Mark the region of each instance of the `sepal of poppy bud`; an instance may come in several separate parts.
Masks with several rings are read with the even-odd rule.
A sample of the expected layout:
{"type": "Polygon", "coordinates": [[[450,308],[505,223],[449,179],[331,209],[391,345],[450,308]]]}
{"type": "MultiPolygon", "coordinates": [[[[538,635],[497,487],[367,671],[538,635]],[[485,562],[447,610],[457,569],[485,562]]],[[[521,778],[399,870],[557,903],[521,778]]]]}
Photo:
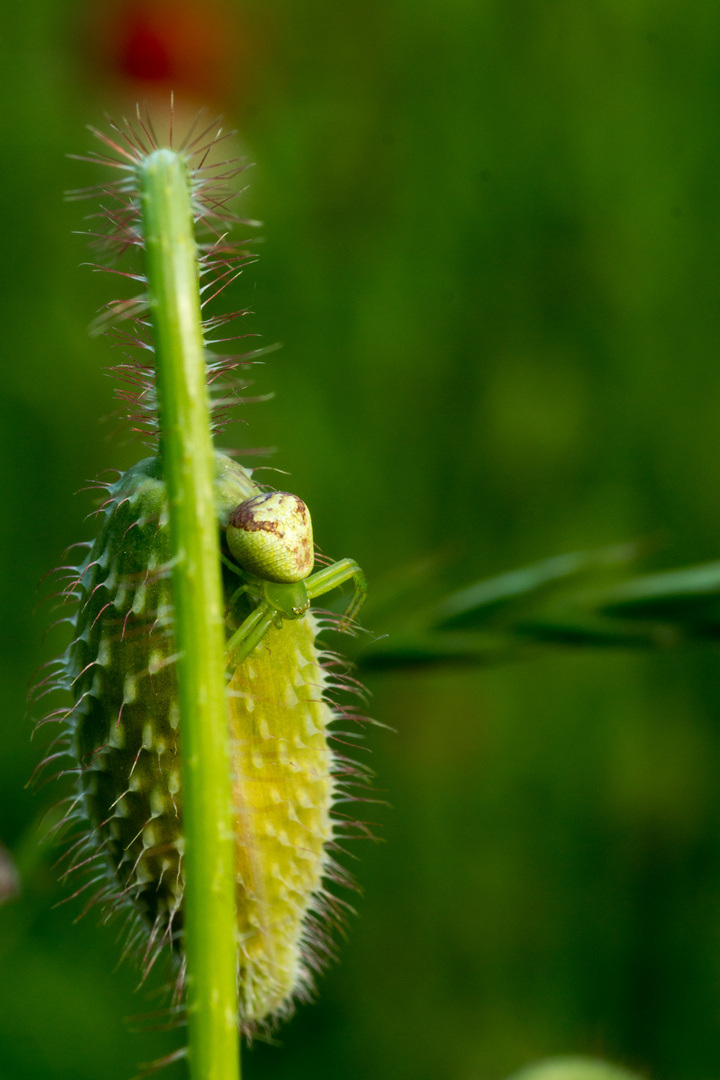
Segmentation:
{"type": "Polygon", "coordinates": [[[249,498],[239,504],[231,514],[226,533],[229,548],[237,563],[248,572],[265,580],[278,583],[290,583],[304,580],[312,571],[314,560],[312,524],[308,508],[302,500],[293,494],[285,492],[271,492],[249,498]]]}

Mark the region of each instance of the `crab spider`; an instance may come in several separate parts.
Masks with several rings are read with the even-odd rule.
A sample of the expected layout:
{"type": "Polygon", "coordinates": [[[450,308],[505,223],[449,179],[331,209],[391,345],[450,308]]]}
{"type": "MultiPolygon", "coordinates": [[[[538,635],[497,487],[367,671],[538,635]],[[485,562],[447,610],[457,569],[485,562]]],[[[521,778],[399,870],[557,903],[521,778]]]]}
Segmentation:
{"type": "Polygon", "coordinates": [[[230,606],[243,593],[257,604],[226,644],[227,664],[239,664],[252,653],[272,626],[280,628],[284,619],[297,620],[306,613],[312,600],[349,581],[353,582],[354,590],[352,599],[344,614],[341,626],[347,625],[355,616],[365,600],[367,589],[363,572],[354,560],[343,559],[313,574],[314,555],[311,519],[306,504],[296,496],[282,491],[256,495],[240,503],[232,513],[226,531],[227,541],[234,563],[223,557],[224,564],[241,578],[241,584],[230,599],[230,606]]]}

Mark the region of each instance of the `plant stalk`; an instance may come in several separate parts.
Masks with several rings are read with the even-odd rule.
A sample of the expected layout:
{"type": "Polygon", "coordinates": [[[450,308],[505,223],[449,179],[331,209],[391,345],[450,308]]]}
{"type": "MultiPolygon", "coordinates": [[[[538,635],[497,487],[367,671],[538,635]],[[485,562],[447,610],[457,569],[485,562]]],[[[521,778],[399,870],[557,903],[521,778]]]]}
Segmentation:
{"type": "Polygon", "coordinates": [[[178,690],[183,762],[183,809],[185,844],[184,943],[187,967],[189,1065],[192,1080],[240,1080],[236,974],[235,866],[230,754],[225,686],[223,613],[217,528],[213,494],[214,461],[205,370],[197,262],[189,177],[181,155],[162,148],[150,154],[138,167],[150,308],[154,337],[161,453],[169,504],[178,690]]]}

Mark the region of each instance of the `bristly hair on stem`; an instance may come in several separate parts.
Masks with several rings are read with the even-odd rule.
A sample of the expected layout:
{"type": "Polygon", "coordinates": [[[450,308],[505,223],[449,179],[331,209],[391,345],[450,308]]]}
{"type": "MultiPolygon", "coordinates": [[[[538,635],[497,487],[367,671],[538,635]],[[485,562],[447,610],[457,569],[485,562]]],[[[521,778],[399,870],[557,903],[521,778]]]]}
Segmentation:
{"type": "MultiPolygon", "coordinates": [[[[106,116],[111,135],[90,125],[89,129],[107,151],[68,155],[73,159],[109,167],[121,174],[118,178],[67,193],[68,200],[100,199],[100,210],[87,218],[98,225],[85,230],[92,248],[102,256],[104,263],[90,265],[94,270],[111,273],[141,286],[141,291],[127,298],[111,301],[101,309],[91,327],[91,333],[108,333],[125,358],[111,370],[121,384],[114,392],[121,405],[122,421],[155,453],[158,448],[158,425],[153,342],[149,315],[146,274],[133,269],[117,269],[113,264],[126,252],[144,247],[137,176],[139,163],[161,145],[149,116],[143,116],[138,106],[135,122],[124,119],[122,126],[106,116]]],[[[213,435],[235,420],[234,407],[267,399],[273,395],[246,396],[251,383],[243,373],[276,346],[231,351],[233,344],[257,336],[252,333],[224,335],[223,330],[229,324],[251,312],[247,308],[211,315],[206,310],[257,256],[247,245],[253,241],[229,239],[233,226],[258,227],[260,222],[235,215],[229,204],[240,192],[229,183],[250,166],[236,159],[217,160],[217,149],[237,132],[223,130],[219,118],[203,125],[203,113],[198,114],[176,150],[184,158],[191,183],[192,205],[197,241],[203,336],[206,349],[206,369],[213,435]]],[[[175,111],[171,102],[168,144],[173,149],[175,111]]],[[[254,455],[262,450],[242,451],[254,455]]]]}

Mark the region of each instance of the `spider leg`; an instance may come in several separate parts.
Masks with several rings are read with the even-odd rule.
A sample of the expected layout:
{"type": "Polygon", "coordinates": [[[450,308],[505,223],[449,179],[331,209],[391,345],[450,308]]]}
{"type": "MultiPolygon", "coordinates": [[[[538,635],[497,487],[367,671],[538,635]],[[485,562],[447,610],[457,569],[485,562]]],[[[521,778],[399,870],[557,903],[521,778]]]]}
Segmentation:
{"type": "Polygon", "coordinates": [[[238,588],[232,595],[226,606],[226,610],[230,611],[238,597],[249,590],[248,586],[249,585],[245,584],[238,587],[238,588]]]}
{"type": "Polygon", "coordinates": [[[265,604],[261,603],[244,621],[227,642],[226,649],[226,666],[242,663],[255,649],[272,625],[274,612],[265,604]]]}
{"type": "Polygon", "coordinates": [[[220,556],[221,562],[224,566],[230,570],[235,574],[239,576],[243,576],[243,571],[239,568],[237,564],[232,561],[228,558],[221,552],[220,556]]]}
{"type": "Polygon", "coordinates": [[[221,563],[237,576],[241,578],[243,582],[233,593],[226,606],[226,611],[229,611],[239,596],[243,594],[248,588],[244,572],[233,562],[221,553],[221,563]]]}
{"type": "Polygon", "coordinates": [[[338,628],[341,632],[358,612],[365,600],[367,593],[367,588],[364,573],[354,560],[348,559],[343,559],[313,574],[305,580],[305,587],[311,600],[326,593],[352,579],[354,588],[353,596],[349,605],[338,628]]]}

